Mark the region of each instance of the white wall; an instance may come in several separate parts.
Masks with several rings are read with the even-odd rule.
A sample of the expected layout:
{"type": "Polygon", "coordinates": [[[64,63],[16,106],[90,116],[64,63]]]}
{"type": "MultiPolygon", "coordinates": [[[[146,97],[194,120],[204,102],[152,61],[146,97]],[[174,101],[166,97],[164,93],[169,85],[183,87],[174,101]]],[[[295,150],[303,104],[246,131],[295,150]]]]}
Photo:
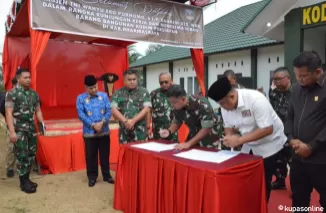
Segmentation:
{"type": "Polygon", "coordinates": [[[276,46],[266,47],[258,49],[257,70],[258,71],[257,76],[257,87],[263,87],[265,92],[268,93],[268,92],[270,88],[270,72],[274,70],[279,67],[284,66],[284,46],[282,45],[278,45],[276,46]]]}
{"type": "Polygon", "coordinates": [[[169,72],[169,63],[159,63],[161,64],[156,64],[147,66],[146,77],[146,87],[149,92],[150,92],[160,87],[159,82],[159,74],[163,72],[169,72]]]}
{"type": "Polygon", "coordinates": [[[175,84],[179,84],[180,86],[180,78],[184,78],[184,88],[187,92],[188,85],[188,83],[187,81],[188,77],[196,77],[196,75],[193,64],[191,59],[186,59],[188,60],[175,61],[173,65],[173,79],[175,84]]]}
{"type": "Polygon", "coordinates": [[[320,56],[324,64],[325,62],[325,47],[326,43],[325,42],[326,36],[324,31],[320,29],[316,28],[312,28],[308,29],[305,29],[304,32],[304,50],[309,51],[313,50],[317,52],[320,56]]]}

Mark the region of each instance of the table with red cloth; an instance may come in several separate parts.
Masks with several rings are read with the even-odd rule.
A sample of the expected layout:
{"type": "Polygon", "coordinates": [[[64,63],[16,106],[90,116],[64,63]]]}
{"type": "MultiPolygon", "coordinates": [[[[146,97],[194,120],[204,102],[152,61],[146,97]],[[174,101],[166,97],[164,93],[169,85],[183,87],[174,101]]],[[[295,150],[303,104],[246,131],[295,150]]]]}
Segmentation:
{"type": "MultiPolygon", "coordinates": [[[[221,163],[211,163],[207,162],[190,160],[174,156],[176,152],[172,150],[161,152],[155,152],[132,147],[132,143],[120,147],[117,169],[114,199],[114,208],[125,213],[267,213],[263,159],[257,156],[241,154],[221,163]]],[[[197,148],[202,150],[217,151],[211,149],[197,148]]]]}

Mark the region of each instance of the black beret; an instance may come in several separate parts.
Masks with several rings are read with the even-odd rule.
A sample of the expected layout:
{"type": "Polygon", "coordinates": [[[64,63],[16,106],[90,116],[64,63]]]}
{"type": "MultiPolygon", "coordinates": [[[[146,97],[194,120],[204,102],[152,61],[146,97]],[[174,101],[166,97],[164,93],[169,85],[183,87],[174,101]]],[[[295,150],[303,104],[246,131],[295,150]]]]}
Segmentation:
{"type": "Polygon", "coordinates": [[[221,78],[212,84],[208,91],[208,97],[212,99],[217,102],[226,97],[228,93],[232,90],[232,87],[227,77],[223,77],[221,78]]]}
{"type": "Polygon", "coordinates": [[[86,77],[85,75],[84,82],[85,86],[94,86],[97,82],[96,78],[94,77],[96,76],[91,75],[87,75],[86,77]]]}

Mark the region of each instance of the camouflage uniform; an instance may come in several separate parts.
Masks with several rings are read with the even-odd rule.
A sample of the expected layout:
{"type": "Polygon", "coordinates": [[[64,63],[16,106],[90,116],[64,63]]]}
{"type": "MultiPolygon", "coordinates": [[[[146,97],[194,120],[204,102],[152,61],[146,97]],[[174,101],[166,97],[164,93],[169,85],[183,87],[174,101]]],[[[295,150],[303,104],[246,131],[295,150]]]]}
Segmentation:
{"type": "MultiPolygon", "coordinates": [[[[159,140],[163,138],[161,138],[159,133],[160,129],[167,129],[171,124],[172,119],[173,121],[173,108],[170,103],[164,91],[161,90],[161,88],[159,88],[151,92],[150,96],[152,105],[152,123],[153,135],[153,139],[159,140]]],[[[165,139],[165,140],[169,140],[177,142],[178,141],[178,137],[177,133],[175,133],[166,138],[165,139]]]]}
{"type": "Polygon", "coordinates": [[[14,151],[17,161],[17,171],[20,177],[30,172],[35,156],[37,147],[36,130],[34,122],[34,116],[35,112],[40,106],[39,97],[37,93],[31,89],[25,90],[20,86],[18,85],[10,91],[9,91],[7,95],[5,104],[7,108],[13,108],[14,127],[18,138],[17,142],[14,145],[14,151]]]}
{"type": "Polygon", "coordinates": [[[223,125],[222,121],[218,119],[217,115],[214,112],[209,102],[206,98],[199,96],[188,96],[188,102],[187,106],[183,109],[179,110],[174,110],[174,118],[173,123],[180,125],[184,122],[189,128],[189,133],[186,141],[188,141],[192,138],[203,128],[212,128],[212,132],[202,140],[199,144],[200,146],[205,147],[211,148],[213,147],[217,148],[219,144],[219,140],[223,134],[223,125]]]}
{"type": "MultiPolygon", "coordinates": [[[[135,117],[144,107],[151,107],[150,97],[148,92],[145,88],[139,87],[133,90],[129,91],[124,86],[122,89],[116,90],[112,98],[111,108],[117,107],[120,112],[126,119],[131,119],[135,117]]],[[[130,142],[138,141],[142,141],[146,140],[147,136],[146,120],[144,119],[135,124],[133,130],[129,130],[125,128],[122,122],[120,122],[119,136],[119,140],[120,144],[124,144],[130,142]]]]}
{"type": "MultiPolygon", "coordinates": [[[[269,95],[270,102],[273,108],[279,117],[282,121],[284,123],[286,119],[288,111],[288,108],[290,100],[292,87],[290,87],[290,89],[286,91],[282,91],[276,88],[274,90],[270,90],[269,95]]],[[[287,164],[290,163],[291,159],[291,150],[288,144],[287,142],[279,156],[279,158],[277,162],[277,170],[275,174],[275,176],[279,179],[285,179],[288,173],[287,164]]]]}

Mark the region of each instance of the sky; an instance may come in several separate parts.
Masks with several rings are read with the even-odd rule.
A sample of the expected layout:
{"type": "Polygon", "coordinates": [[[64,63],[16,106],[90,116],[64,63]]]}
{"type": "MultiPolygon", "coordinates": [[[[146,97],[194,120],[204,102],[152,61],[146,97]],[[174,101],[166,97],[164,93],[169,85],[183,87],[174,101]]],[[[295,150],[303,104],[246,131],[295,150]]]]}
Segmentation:
{"type": "MultiPolygon", "coordinates": [[[[243,6],[260,1],[261,0],[218,0],[218,2],[206,8],[204,12],[204,24],[206,24],[232,11],[242,6],[243,6]]],[[[5,29],[4,24],[9,13],[10,8],[12,4],[13,0],[0,0],[0,52],[2,52],[3,45],[5,34],[5,29]]],[[[145,42],[140,42],[136,44],[137,51],[144,55],[149,44],[149,43],[145,42]]]]}

